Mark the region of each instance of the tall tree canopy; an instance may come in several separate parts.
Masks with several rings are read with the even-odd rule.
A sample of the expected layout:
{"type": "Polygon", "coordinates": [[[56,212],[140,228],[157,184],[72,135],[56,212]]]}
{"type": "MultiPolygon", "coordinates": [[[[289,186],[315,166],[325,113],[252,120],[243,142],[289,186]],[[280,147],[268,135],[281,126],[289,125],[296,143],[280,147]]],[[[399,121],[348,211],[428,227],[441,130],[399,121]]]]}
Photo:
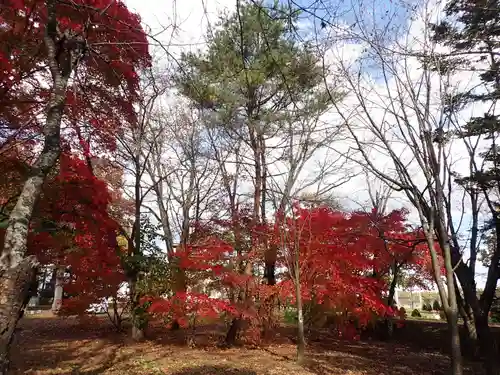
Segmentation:
{"type": "Polygon", "coordinates": [[[8,365],[8,352],[15,327],[26,302],[26,291],[37,262],[34,256],[27,257],[27,245],[30,221],[47,176],[56,164],[62,149],[79,149],[87,158],[93,152],[113,149],[116,134],[120,134],[123,124],[135,121],[133,103],[136,99],[139,82],[137,70],[150,63],[147,38],[141,26],[139,17],[128,10],[122,1],[79,0],[67,2],[60,0],[8,0],[0,3],[0,122],[2,126],[0,137],[0,154],[26,140],[44,141],[39,144],[23,186],[9,215],[0,262],[0,285],[3,296],[0,307],[0,373],[6,373],[8,365]]]}
{"type": "Polygon", "coordinates": [[[470,235],[469,260],[468,265],[462,261],[462,250],[455,228],[451,228],[453,242],[452,253],[456,269],[456,273],[464,294],[462,313],[466,321],[470,320],[476,326],[474,330],[469,329],[472,340],[479,339],[480,346],[487,358],[487,370],[489,374],[499,374],[500,368],[497,359],[497,345],[488,327],[488,315],[492,305],[500,272],[498,265],[500,258],[500,218],[498,214],[500,186],[500,179],[498,137],[500,126],[500,119],[497,107],[500,96],[500,33],[499,1],[493,0],[481,1],[454,0],[447,2],[444,10],[446,17],[441,23],[432,26],[434,40],[446,46],[448,51],[433,58],[432,68],[445,75],[461,74],[465,71],[473,74],[473,84],[465,87],[459,87],[460,92],[450,93],[445,111],[450,120],[435,132],[442,135],[438,141],[443,142],[451,136],[456,135],[463,140],[470,160],[470,170],[465,174],[458,170],[454,175],[456,180],[465,190],[470,198],[472,222],[470,235]],[[476,261],[482,252],[485,256],[485,264],[488,269],[485,287],[479,298],[476,289],[476,261]],[[489,218],[481,225],[481,201],[485,202],[489,218]],[[487,249],[481,249],[482,236],[488,236],[487,249]],[[472,110],[473,116],[463,119],[463,110],[472,110]]]}

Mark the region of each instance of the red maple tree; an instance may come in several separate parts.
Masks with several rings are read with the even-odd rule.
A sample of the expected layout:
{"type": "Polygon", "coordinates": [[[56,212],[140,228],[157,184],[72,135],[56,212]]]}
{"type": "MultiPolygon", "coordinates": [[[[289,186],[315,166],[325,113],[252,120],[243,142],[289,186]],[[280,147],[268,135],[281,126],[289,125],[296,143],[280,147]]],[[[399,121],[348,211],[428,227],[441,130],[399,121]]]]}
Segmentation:
{"type": "MultiPolygon", "coordinates": [[[[266,310],[259,307],[260,303],[277,300],[268,297],[277,294],[283,304],[295,304],[295,288],[293,278],[284,276],[283,270],[293,271],[293,259],[298,252],[302,301],[323,306],[325,311],[336,312],[339,317],[339,333],[344,336],[355,337],[363,327],[378,317],[391,316],[395,313],[387,301],[387,295],[392,280],[388,277],[394,270],[394,264],[402,270],[427,270],[428,265],[427,248],[419,232],[411,229],[406,223],[406,214],[404,210],[392,212],[386,215],[378,215],[376,211],[347,213],[323,207],[307,209],[295,204],[292,215],[277,217],[275,223],[266,227],[252,228],[251,212],[242,210],[239,221],[214,219],[205,224],[197,223],[191,243],[179,251],[180,265],[190,276],[191,285],[196,278],[212,281],[212,285],[220,291],[217,298],[198,292],[181,293],[171,298],[159,298],[153,301],[149,311],[187,323],[186,316],[192,316],[198,307],[197,314],[214,315],[223,312],[246,319],[251,329],[262,326],[268,318],[266,310]],[[264,263],[264,249],[252,248],[252,239],[257,234],[269,238],[268,244],[279,247],[277,265],[280,271],[277,285],[267,286],[258,275],[247,275],[242,271],[249,263],[256,269],[264,263]],[[240,237],[235,243],[235,232],[240,237]],[[203,308],[211,304],[213,309],[203,308]]],[[[427,272],[421,275],[423,283],[430,276],[427,272]]]]}
{"type": "Polygon", "coordinates": [[[33,0],[6,0],[0,5],[0,116],[2,127],[0,150],[13,141],[38,139],[44,128],[47,105],[56,87],[51,85],[55,69],[67,77],[63,110],[64,118],[63,135],[70,142],[79,147],[84,144],[107,149],[115,144],[113,138],[126,121],[135,121],[133,102],[137,97],[139,81],[136,71],[141,66],[149,64],[150,60],[146,36],[142,29],[139,17],[129,11],[122,1],[96,0],[53,1],[33,0]],[[48,33],[56,33],[56,51],[50,51],[42,42],[48,33]],[[60,64],[58,68],[51,66],[51,53],[60,64]],[[63,60],[74,58],[73,64],[65,66],[63,60]],[[55,12],[55,24],[50,17],[50,12],[55,12]],[[65,73],[64,66],[72,70],[65,73]]]}
{"type": "MultiPolygon", "coordinates": [[[[289,267],[293,267],[293,262],[290,258],[295,257],[298,250],[302,296],[305,302],[314,300],[316,304],[325,306],[342,313],[346,311],[356,315],[360,320],[362,324],[366,324],[374,313],[381,315],[385,314],[386,306],[381,298],[381,290],[385,286],[381,280],[371,277],[371,272],[376,262],[370,254],[369,248],[373,244],[352,236],[350,228],[353,224],[345,213],[322,207],[311,209],[306,209],[295,206],[293,216],[285,218],[284,222],[280,229],[279,240],[284,251],[283,257],[289,267]]],[[[282,294],[284,299],[291,298],[292,304],[295,299],[294,286],[292,280],[285,280],[282,284],[282,294]]]]}
{"type": "Polygon", "coordinates": [[[90,303],[98,302],[105,297],[114,296],[125,278],[120,263],[120,248],[117,242],[117,223],[108,215],[108,208],[111,198],[105,182],[97,179],[89,169],[85,161],[75,156],[63,154],[60,159],[58,172],[46,182],[31,228],[28,251],[36,255],[42,264],[54,264],[69,269],[71,276],[64,285],[65,291],[73,297],[63,301],[63,312],[67,314],[72,313],[83,313],[90,303]]]}
{"type": "Polygon", "coordinates": [[[7,0],[0,3],[0,153],[19,143],[33,141],[37,143],[43,139],[43,144],[35,145],[36,153],[15,205],[10,212],[0,261],[2,270],[1,286],[6,297],[1,305],[0,372],[6,373],[8,365],[8,353],[13,332],[26,301],[26,294],[37,263],[36,258],[27,255],[27,245],[30,221],[47,177],[56,164],[62,149],[67,145],[74,150],[79,150],[85,157],[114,148],[114,141],[125,124],[136,120],[133,105],[139,86],[138,69],[150,63],[147,38],[138,16],[128,10],[123,1],[93,0],[7,0]]]}

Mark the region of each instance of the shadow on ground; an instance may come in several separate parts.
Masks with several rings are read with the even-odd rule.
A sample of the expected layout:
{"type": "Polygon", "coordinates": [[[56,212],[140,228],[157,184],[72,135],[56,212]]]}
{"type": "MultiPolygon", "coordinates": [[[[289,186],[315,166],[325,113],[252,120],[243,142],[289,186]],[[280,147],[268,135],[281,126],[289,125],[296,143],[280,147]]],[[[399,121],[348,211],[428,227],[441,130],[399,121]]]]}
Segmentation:
{"type": "MultiPolygon", "coordinates": [[[[37,375],[96,375],[100,374],[113,375],[258,375],[346,375],[443,375],[449,371],[449,360],[447,356],[428,348],[422,349],[397,341],[388,342],[368,341],[349,342],[323,336],[309,342],[307,360],[302,368],[295,364],[296,346],[290,341],[289,332],[277,332],[271,344],[264,348],[254,348],[244,347],[222,350],[215,346],[223,331],[215,325],[200,328],[195,349],[183,346],[185,331],[172,332],[166,329],[159,329],[150,333],[150,340],[140,343],[133,343],[127,335],[114,332],[112,326],[104,319],[80,325],[77,320],[32,318],[23,320],[13,347],[12,374],[37,375]]],[[[469,375],[482,373],[478,364],[467,363],[464,373],[469,375]]]]}
{"type": "Polygon", "coordinates": [[[36,374],[46,372],[52,374],[84,374],[88,375],[101,374],[113,366],[119,352],[123,346],[123,335],[116,333],[109,325],[93,324],[82,324],[74,319],[45,318],[30,318],[22,320],[16,332],[11,352],[10,374],[36,374]]]}
{"type": "MultiPolygon", "coordinates": [[[[407,348],[379,343],[365,343],[361,342],[355,343],[338,342],[332,345],[330,350],[325,349],[323,345],[316,350],[311,350],[305,367],[314,373],[320,375],[343,374],[357,371],[367,375],[413,375],[417,374],[436,375],[443,375],[450,371],[448,358],[424,351],[412,351],[407,348]]],[[[475,371],[469,371],[465,370],[465,374],[475,374],[475,371]]]]}
{"type": "Polygon", "coordinates": [[[230,367],[222,366],[199,366],[195,367],[191,367],[187,368],[175,372],[171,375],[206,375],[210,374],[211,375],[258,375],[255,371],[247,369],[239,369],[230,367]]]}

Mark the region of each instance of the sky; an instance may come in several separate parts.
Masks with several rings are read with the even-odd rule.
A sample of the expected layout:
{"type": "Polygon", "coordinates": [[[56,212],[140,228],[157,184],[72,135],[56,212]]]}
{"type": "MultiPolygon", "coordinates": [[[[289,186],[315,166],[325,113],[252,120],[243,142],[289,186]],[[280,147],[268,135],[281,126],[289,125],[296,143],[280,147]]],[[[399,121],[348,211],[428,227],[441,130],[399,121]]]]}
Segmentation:
{"type": "MultiPolygon", "coordinates": [[[[124,0],[129,9],[136,11],[141,17],[143,23],[150,29],[149,33],[155,35],[156,39],[164,44],[174,56],[178,56],[180,51],[194,50],[204,47],[204,37],[209,27],[215,24],[220,14],[226,10],[231,11],[235,9],[236,0],[164,0],[160,1],[152,0],[124,0]]],[[[153,41],[153,45],[158,44],[153,41]]]]}
{"type": "MultiPolygon", "coordinates": [[[[168,53],[176,58],[179,57],[181,51],[191,51],[204,48],[204,38],[206,34],[215,24],[219,15],[225,11],[234,11],[236,7],[236,0],[166,0],[162,1],[142,0],[125,0],[127,6],[139,14],[143,22],[155,37],[152,44],[158,55],[164,56],[165,52],[158,44],[159,42],[168,47],[168,53]]],[[[322,37],[329,38],[337,31],[329,26],[336,25],[352,25],[360,15],[369,20],[365,13],[370,11],[373,16],[370,21],[383,27],[391,14],[391,23],[402,24],[406,22],[406,12],[405,5],[400,1],[382,1],[374,0],[370,3],[354,0],[328,0],[320,2],[316,0],[281,0],[304,9],[301,19],[301,26],[311,34],[319,33],[322,37]],[[327,27],[322,28],[320,24],[323,19],[327,23],[327,27]]],[[[351,184],[347,184],[336,192],[340,195],[344,205],[354,208],[365,203],[368,198],[366,186],[360,185],[358,179],[353,179],[351,184]]],[[[347,44],[341,47],[335,46],[335,50],[342,49],[344,55],[348,58],[357,56],[361,50],[359,45],[353,44],[347,44]]],[[[165,59],[167,61],[172,64],[172,59],[165,59]]],[[[311,166],[314,170],[318,166],[311,166]]]]}
{"type": "MultiPolygon", "coordinates": [[[[364,28],[376,28],[382,36],[393,42],[396,31],[410,27],[410,34],[415,38],[420,36],[422,21],[417,19],[410,23],[409,17],[412,1],[408,4],[401,0],[366,0],[282,0],[304,9],[300,24],[303,28],[305,37],[315,35],[319,38],[332,40],[331,49],[327,55],[329,59],[354,62],[362,53],[365,46],[358,43],[337,42],[343,27],[360,30],[359,23],[362,22],[364,28]]],[[[154,35],[151,47],[157,51],[157,56],[171,64],[173,59],[178,58],[182,51],[192,51],[205,48],[204,36],[211,31],[221,13],[225,11],[234,11],[236,7],[236,0],[164,0],[160,1],[146,0],[124,0],[128,7],[139,14],[150,35],[154,35]],[[171,56],[165,59],[166,52],[171,56]]],[[[369,197],[365,174],[360,174],[334,191],[343,206],[353,209],[361,209],[366,206],[369,197]]],[[[367,64],[363,73],[374,88],[380,88],[380,76],[378,70],[367,64]]],[[[407,199],[401,193],[395,193],[389,203],[389,209],[409,206],[407,199]]],[[[323,151],[305,167],[310,171],[317,167],[317,162],[333,156],[331,152],[323,151]]],[[[390,162],[380,153],[373,157],[381,168],[391,168],[390,162]]],[[[330,113],[323,120],[327,122],[341,121],[335,114],[330,113]]],[[[334,145],[339,153],[347,150],[349,145],[340,143],[334,145]]],[[[416,211],[411,211],[410,220],[416,224],[420,223],[416,211]]],[[[457,217],[462,217],[462,209],[458,204],[455,208],[457,217]]],[[[357,164],[350,164],[351,171],[361,171],[357,164]]],[[[482,275],[486,270],[478,263],[478,273],[482,275]]],[[[469,82],[469,77],[461,77],[457,82],[469,82]]],[[[465,214],[463,219],[466,224],[471,218],[465,214]]],[[[439,0],[433,2],[434,7],[440,7],[439,0]]],[[[415,68],[411,74],[419,75],[415,68]]],[[[403,146],[401,152],[405,151],[403,146]]]]}

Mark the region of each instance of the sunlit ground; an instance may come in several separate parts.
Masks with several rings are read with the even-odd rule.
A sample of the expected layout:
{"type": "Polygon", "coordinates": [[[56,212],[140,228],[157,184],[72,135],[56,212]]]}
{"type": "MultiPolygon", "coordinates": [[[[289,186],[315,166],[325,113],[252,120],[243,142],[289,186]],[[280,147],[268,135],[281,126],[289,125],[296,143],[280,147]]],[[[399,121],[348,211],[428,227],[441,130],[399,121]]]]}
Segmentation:
{"type": "MultiPolygon", "coordinates": [[[[196,348],[192,349],[183,344],[185,331],[171,332],[158,324],[148,332],[149,340],[139,344],[131,342],[125,334],[117,334],[104,316],[83,321],[75,318],[52,318],[48,312],[41,315],[32,315],[23,319],[14,344],[12,374],[122,374],[169,374],[173,375],[206,374],[240,375],[305,374],[315,374],[319,375],[338,374],[364,375],[446,374],[449,364],[447,356],[433,349],[421,348],[405,341],[405,346],[398,339],[387,344],[373,341],[345,342],[326,337],[319,336],[309,342],[307,362],[301,367],[294,362],[295,347],[285,331],[275,333],[273,343],[260,347],[247,345],[227,350],[218,348],[216,344],[224,332],[223,327],[207,326],[200,328],[196,338],[196,348]]],[[[466,370],[467,375],[477,373],[478,366],[469,364],[466,370]]],[[[418,329],[425,329],[426,322],[420,322],[418,329]]]]}

